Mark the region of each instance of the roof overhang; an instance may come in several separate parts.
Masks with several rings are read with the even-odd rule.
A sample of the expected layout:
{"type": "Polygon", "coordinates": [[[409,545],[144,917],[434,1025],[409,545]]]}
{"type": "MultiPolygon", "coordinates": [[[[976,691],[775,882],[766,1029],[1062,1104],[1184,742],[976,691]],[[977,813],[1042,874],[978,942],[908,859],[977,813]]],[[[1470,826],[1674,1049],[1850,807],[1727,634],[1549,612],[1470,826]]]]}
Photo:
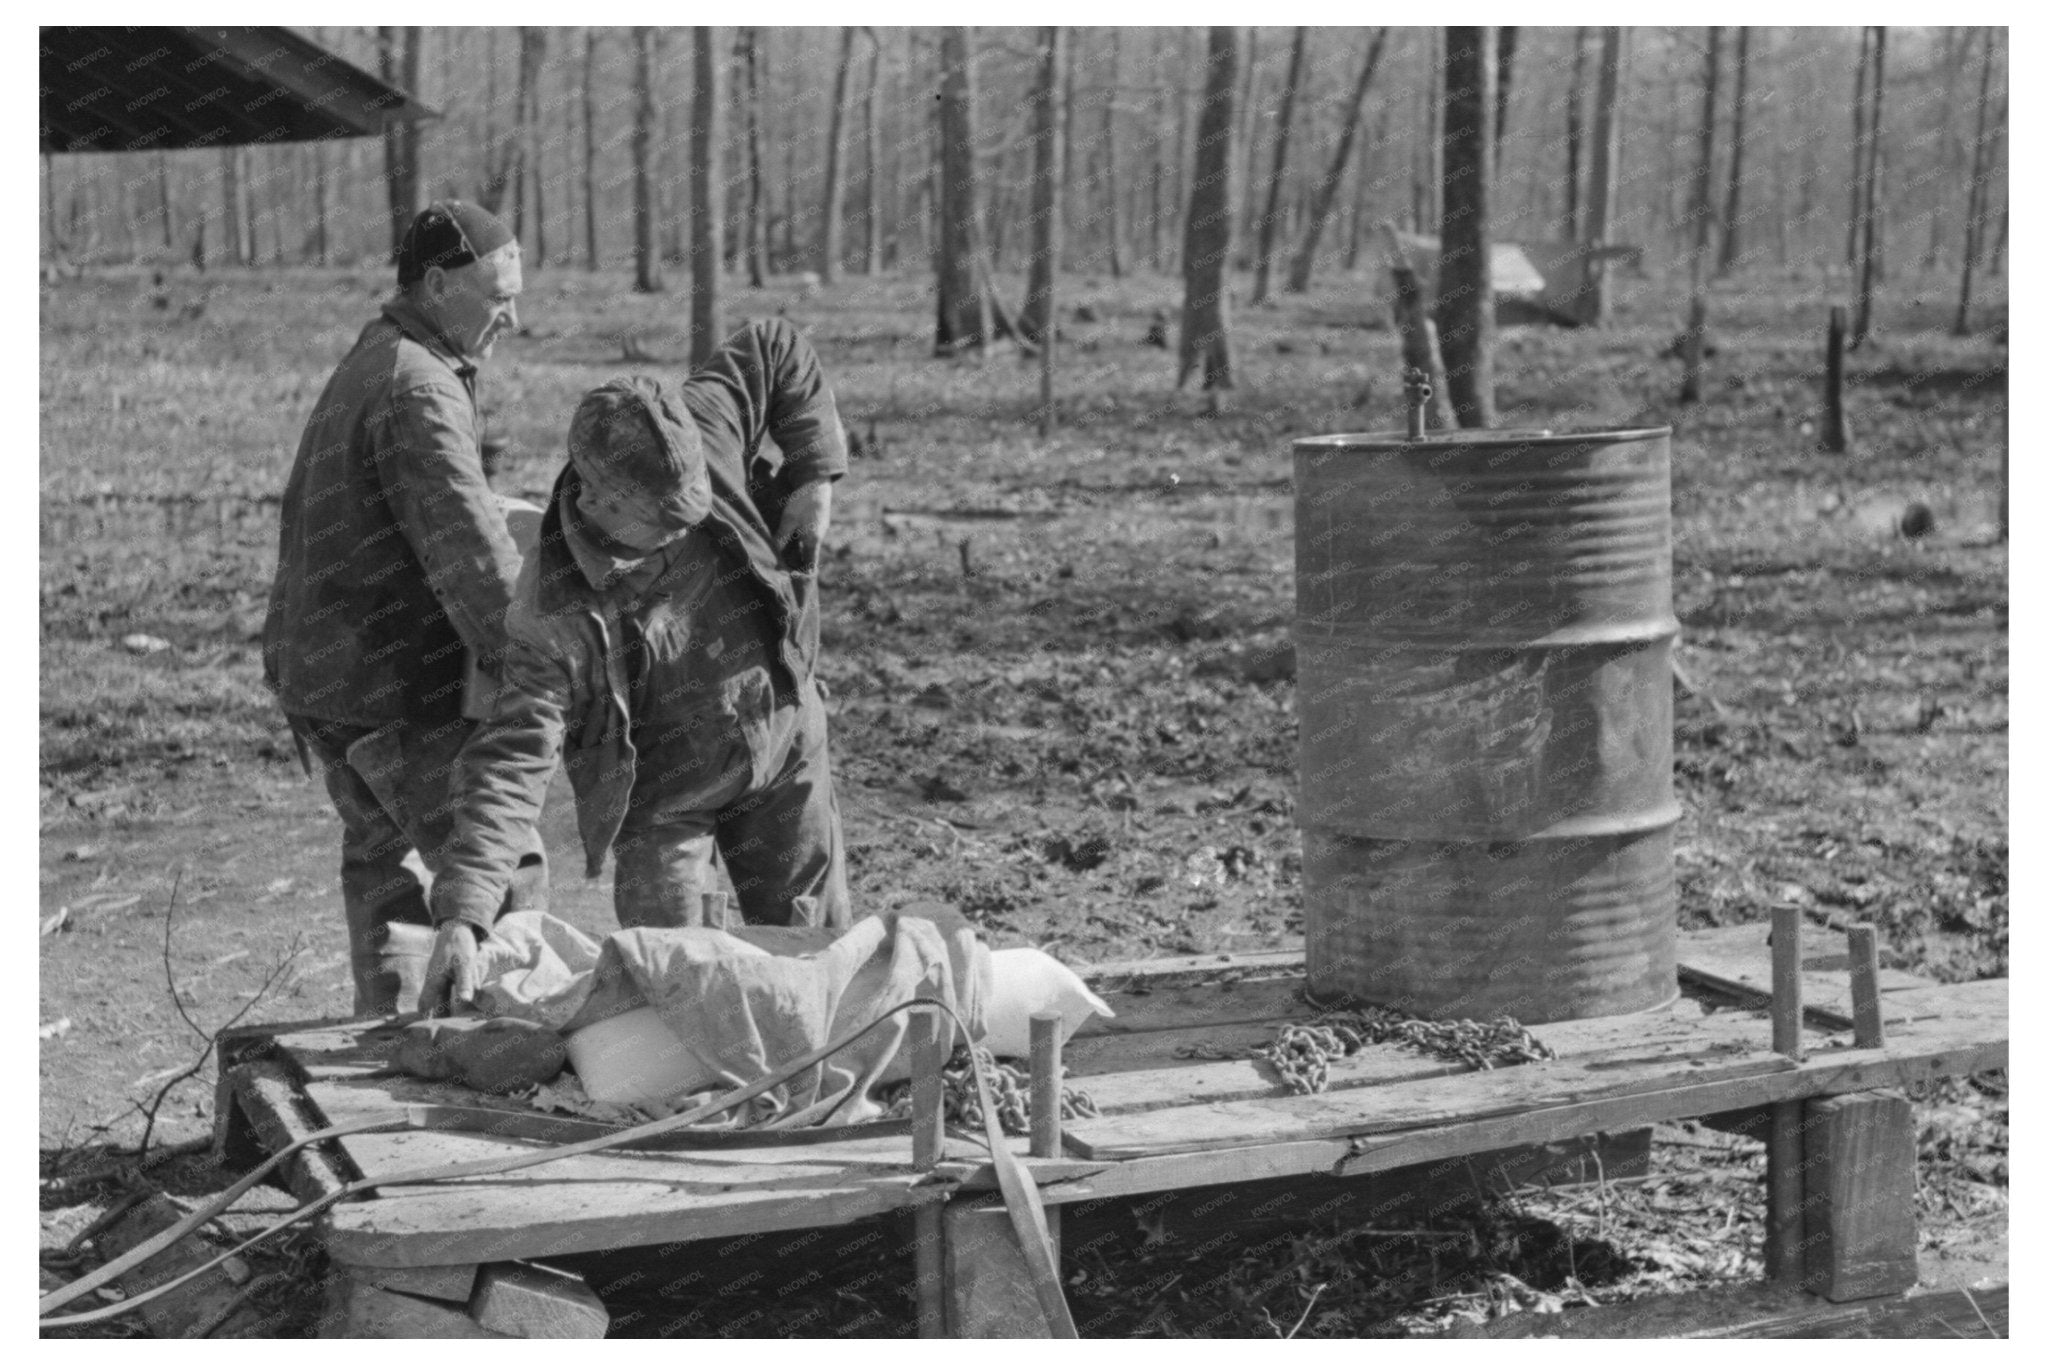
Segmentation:
{"type": "Polygon", "coordinates": [[[439,114],[309,40],[279,27],[44,27],[40,29],[40,146],[44,152],[119,151],[174,149],[365,136],[380,133],[388,124],[438,118],[439,114]]]}

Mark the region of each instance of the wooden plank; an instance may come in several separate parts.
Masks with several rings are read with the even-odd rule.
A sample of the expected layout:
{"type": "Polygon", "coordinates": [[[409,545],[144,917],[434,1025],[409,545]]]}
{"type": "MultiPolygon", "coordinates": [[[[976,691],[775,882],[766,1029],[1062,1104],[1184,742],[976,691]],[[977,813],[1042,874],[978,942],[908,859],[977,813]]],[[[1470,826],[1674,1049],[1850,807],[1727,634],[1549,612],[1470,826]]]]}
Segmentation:
{"type": "Polygon", "coordinates": [[[2007,1337],[2010,1323],[2008,1287],[1937,1291],[1835,1306],[1786,1286],[1751,1283],[1679,1295],[1656,1296],[1618,1305],[1577,1308],[1551,1314],[1522,1313],[1445,1334],[1452,1339],[1887,1339],[2007,1337]]]}
{"type": "Polygon", "coordinates": [[[1105,997],[1117,1012],[1115,1017],[1092,1016],[1077,1032],[1076,1037],[1132,1034],[1184,1028],[1307,1017],[1314,1012],[1301,997],[1305,982],[1301,978],[1281,977],[1259,980],[1169,985],[1105,997]]]}
{"type": "MultiPolygon", "coordinates": [[[[1273,1024],[1244,1024],[1217,1029],[1140,1034],[1088,1040],[1076,1039],[1067,1055],[1090,1059],[1101,1069],[1091,1073],[1076,1065],[1069,1068],[1101,1113],[1126,1113],[1204,1102],[1284,1096],[1291,1093],[1268,1063],[1256,1060],[1205,1061],[1175,1056],[1178,1051],[1205,1048],[1244,1052],[1273,1039],[1277,1030],[1273,1024]],[[1119,1065],[1145,1061],[1149,1066],[1119,1065]]],[[[1702,1014],[1695,1002],[1679,1000],[1671,1009],[1534,1026],[1530,1032],[1561,1056],[1607,1051],[1626,1046],[1684,1045],[1702,1014]]],[[[1330,1065],[1327,1089],[1339,1090],[1468,1073],[1472,1068],[1393,1044],[1370,1047],[1330,1065]]]]}
{"type": "MultiPolygon", "coordinates": [[[[1794,1101],[1778,1101],[1773,1108],[1766,1142],[1767,1198],[1765,1257],[1767,1275],[1777,1282],[1796,1285],[1802,1281],[1802,1185],[1803,1149],[1799,1129],[1802,1107],[1794,1101]]],[[[1770,944],[1772,995],[1770,1003],[1773,1051],[1795,1060],[1803,1059],[1803,914],[1796,905],[1773,906],[1770,944]]]]}
{"type": "MultiPolygon", "coordinates": [[[[1075,1122],[1069,1129],[1069,1148],[1085,1158],[1112,1159],[1385,1132],[1711,1083],[1748,1097],[1699,1109],[1702,1113],[1825,1092],[1801,1088],[1787,1080],[1798,1064],[1777,1065],[1763,1049],[1761,1020],[1725,1011],[1691,1025],[1684,1044],[1576,1056],[1473,1075],[1443,1077],[1312,1096],[1224,1102],[1075,1122]],[[1726,1083],[1745,1079],[1754,1083],[1744,1089],[1726,1083]]],[[[1904,993],[1917,1015],[1931,1010],[1941,1014],[1900,1027],[1886,1050],[1817,1050],[1813,1060],[1831,1072],[1881,1074],[1881,1061],[1937,1075],[1958,1064],[1985,1070],[1984,1057],[2005,1055],[2007,991],[2002,980],[1904,993]]]]}
{"type": "Polygon", "coordinates": [[[911,1173],[888,1176],[819,1171],[806,1183],[677,1184],[656,1165],[637,1181],[563,1181],[551,1189],[538,1183],[456,1183],[386,1192],[387,1197],[335,1206],[327,1216],[323,1239],[333,1260],[358,1265],[403,1266],[514,1259],[839,1224],[916,1207],[940,1193],[911,1173]]]}
{"type": "MultiPolygon", "coordinates": [[[[323,1127],[304,1107],[300,1089],[287,1064],[274,1058],[237,1065],[224,1080],[264,1152],[277,1152],[323,1127]]],[[[321,1198],[340,1190],[354,1176],[327,1149],[317,1146],[303,1149],[284,1164],[283,1173],[292,1192],[302,1200],[321,1198]]]]}
{"type": "Polygon", "coordinates": [[[1916,1130],[1910,1100],[1894,1090],[1812,1099],[1803,1105],[1804,1193],[1804,1287],[1836,1302],[1877,1297],[1905,1290],[1917,1282],[1915,1195],[1916,1130]]]}
{"type": "Polygon", "coordinates": [[[1305,977],[1305,954],[1299,949],[1256,952],[1194,955],[1143,960],[1128,960],[1092,965],[1075,965],[1075,970],[1097,993],[1106,996],[1136,990],[1273,977],[1305,977]]]}
{"type": "MultiPolygon", "coordinates": [[[[1770,991],[1769,922],[1762,921],[1682,934],[1679,945],[1679,972],[1682,980],[1750,1002],[1768,1001],[1770,991]]],[[[1803,932],[1802,971],[1807,1021],[1818,1026],[1847,1029],[1853,1026],[1853,993],[1847,936],[1843,931],[1807,925],[1803,932]]],[[[1889,967],[1878,974],[1881,997],[1924,989],[1936,983],[1889,967]]],[[[1897,1018],[1897,1004],[1885,999],[1885,1018],[1897,1018]]]]}
{"type": "Polygon", "coordinates": [[[948,1337],[981,1339],[1048,1338],[1054,1334],[1032,1286],[1032,1276],[1002,1198],[996,1197],[952,1201],[943,1207],[942,1259],[945,1333],[948,1337]]]}
{"type": "Polygon", "coordinates": [[[483,1266],[468,1310],[483,1329],[513,1337],[533,1339],[602,1339],[609,1324],[609,1316],[601,1301],[577,1274],[554,1267],[511,1262],[483,1266]]]}

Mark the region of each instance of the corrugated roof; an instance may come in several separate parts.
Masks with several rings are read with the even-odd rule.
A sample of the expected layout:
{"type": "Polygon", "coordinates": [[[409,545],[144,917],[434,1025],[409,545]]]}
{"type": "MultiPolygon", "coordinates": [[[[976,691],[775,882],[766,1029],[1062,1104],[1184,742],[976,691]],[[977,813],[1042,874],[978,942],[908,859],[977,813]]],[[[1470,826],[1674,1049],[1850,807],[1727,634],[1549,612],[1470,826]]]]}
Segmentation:
{"type": "Polygon", "coordinates": [[[440,117],[437,113],[311,41],[278,27],[44,27],[40,28],[41,150],[53,152],[171,149],[360,136],[380,133],[388,123],[440,117]]]}

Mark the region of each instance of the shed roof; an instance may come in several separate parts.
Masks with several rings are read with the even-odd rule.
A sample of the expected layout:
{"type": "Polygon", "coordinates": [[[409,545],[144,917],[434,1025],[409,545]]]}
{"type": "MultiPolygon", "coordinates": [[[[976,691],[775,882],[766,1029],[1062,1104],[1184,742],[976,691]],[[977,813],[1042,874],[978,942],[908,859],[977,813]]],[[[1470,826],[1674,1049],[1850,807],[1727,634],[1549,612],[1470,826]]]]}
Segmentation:
{"type": "Polygon", "coordinates": [[[311,41],[280,27],[111,27],[47,26],[40,28],[40,145],[47,152],[171,149],[361,136],[380,133],[388,123],[437,118],[439,114],[311,41]]]}

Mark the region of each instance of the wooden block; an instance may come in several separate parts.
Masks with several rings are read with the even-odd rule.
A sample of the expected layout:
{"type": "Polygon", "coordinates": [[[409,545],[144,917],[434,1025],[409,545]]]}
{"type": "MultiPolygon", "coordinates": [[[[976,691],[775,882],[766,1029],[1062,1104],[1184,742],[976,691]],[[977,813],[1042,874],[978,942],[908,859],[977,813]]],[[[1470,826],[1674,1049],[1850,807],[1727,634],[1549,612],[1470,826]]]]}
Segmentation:
{"type": "Polygon", "coordinates": [[[378,1286],[412,1295],[467,1306],[475,1289],[479,1266],[473,1263],[455,1265],[410,1267],[358,1267],[357,1273],[378,1286]]]}
{"type": "Polygon", "coordinates": [[[1904,1290],[1917,1282],[1915,1195],[1916,1136],[1911,1103],[1898,1091],[1873,1091],[1805,1102],[1802,1140],[1805,1154],[1804,1251],[1806,1288],[1836,1302],[1875,1297],[1904,1290]]]}
{"type": "Polygon", "coordinates": [[[1031,1275],[1003,1200],[996,1198],[952,1201],[944,1208],[942,1244],[947,1335],[955,1338],[1040,1339],[1052,1337],[1051,1329],[1032,1287],[1031,1275]]]}
{"type": "MultiPolygon", "coordinates": [[[[318,1130],[323,1125],[311,1116],[296,1079],[282,1060],[266,1059],[234,1067],[225,1081],[256,1139],[265,1152],[275,1152],[318,1130]]],[[[291,1192],[303,1200],[322,1198],[340,1189],[355,1174],[336,1165],[337,1160],[318,1145],[301,1150],[282,1169],[291,1192]]]]}
{"type": "Polygon", "coordinates": [[[413,1296],[380,1287],[348,1269],[336,1266],[330,1268],[327,1302],[316,1333],[321,1338],[376,1339],[506,1339],[506,1335],[480,1326],[462,1306],[413,1296]]]}
{"type": "MultiPolygon", "coordinates": [[[[214,1271],[135,1310],[152,1335],[161,1339],[193,1336],[220,1317],[240,1291],[224,1268],[214,1271]]],[[[103,1258],[111,1261],[179,1222],[188,1212],[161,1193],[152,1193],[100,1232],[94,1240],[103,1258]]],[[[216,1256],[220,1249],[196,1234],[174,1244],[116,1281],[130,1296],[183,1275],[216,1256]]],[[[268,1336],[262,1315],[251,1306],[236,1307],[209,1335],[224,1337],[268,1336]]]]}
{"type": "Polygon", "coordinates": [[[603,1338],[610,1319],[602,1303],[577,1274],[547,1266],[520,1262],[486,1264],[478,1273],[469,1311],[480,1327],[491,1332],[519,1338],[603,1338]]]}

